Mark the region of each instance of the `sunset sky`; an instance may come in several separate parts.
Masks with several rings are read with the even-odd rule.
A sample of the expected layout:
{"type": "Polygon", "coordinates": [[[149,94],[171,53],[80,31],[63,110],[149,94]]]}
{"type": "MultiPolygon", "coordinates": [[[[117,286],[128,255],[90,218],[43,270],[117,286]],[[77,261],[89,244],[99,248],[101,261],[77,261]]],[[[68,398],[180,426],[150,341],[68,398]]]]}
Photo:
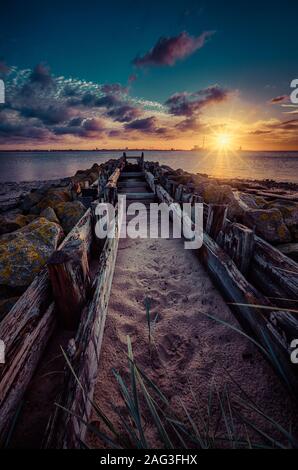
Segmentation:
{"type": "Polygon", "coordinates": [[[86,0],[80,3],[67,0],[22,1],[1,1],[0,60],[0,76],[6,85],[6,103],[0,106],[0,149],[57,148],[89,149],[94,148],[174,148],[189,149],[196,145],[217,146],[258,150],[298,150],[298,108],[291,105],[289,97],[291,92],[290,83],[298,77],[298,37],[297,32],[298,2],[290,1],[182,1],[112,1],[86,0]]]}

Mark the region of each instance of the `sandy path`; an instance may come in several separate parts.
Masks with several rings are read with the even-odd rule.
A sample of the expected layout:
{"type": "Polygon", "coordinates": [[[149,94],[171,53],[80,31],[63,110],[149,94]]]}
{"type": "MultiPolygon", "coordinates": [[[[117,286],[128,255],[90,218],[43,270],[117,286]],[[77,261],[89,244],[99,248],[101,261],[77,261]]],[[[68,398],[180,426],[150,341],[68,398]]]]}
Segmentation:
{"type": "MultiPolygon", "coordinates": [[[[190,394],[189,383],[202,406],[203,413],[205,413],[210,388],[214,382],[219,391],[223,391],[225,384],[229,384],[229,389],[239,391],[229,376],[233,377],[258,405],[288,429],[296,411],[289,398],[270,368],[254,346],[244,338],[226,327],[211,321],[202,314],[208,313],[237,325],[228,307],[193,252],[183,248],[183,240],[169,240],[121,240],[111,295],[102,351],[100,369],[96,386],[95,399],[107,415],[116,423],[117,419],[111,410],[111,404],[124,411],[111,369],[114,368],[123,374],[127,369],[127,360],[126,355],[127,335],[131,336],[136,362],[158,385],[172,403],[177,403],[178,396],[183,399],[194,419],[199,411],[190,394]],[[152,305],[152,320],[158,313],[158,319],[154,332],[154,339],[159,353],[150,358],[147,327],[144,303],[145,297],[150,297],[152,305]]],[[[149,422],[146,431],[152,445],[158,445],[158,440],[149,422]]],[[[262,423],[258,416],[253,419],[268,432],[268,423],[262,423]]],[[[89,443],[100,448],[102,444],[90,436],[89,443]]],[[[216,418],[220,415],[216,408],[214,414],[216,418]]]]}

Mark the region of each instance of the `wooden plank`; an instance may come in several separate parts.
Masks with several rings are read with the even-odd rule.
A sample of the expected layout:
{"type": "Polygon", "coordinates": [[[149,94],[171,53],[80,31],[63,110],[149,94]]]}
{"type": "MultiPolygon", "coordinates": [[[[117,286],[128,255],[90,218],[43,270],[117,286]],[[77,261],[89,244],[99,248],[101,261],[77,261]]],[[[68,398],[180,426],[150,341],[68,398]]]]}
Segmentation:
{"type": "Polygon", "coordinates": [[[77,240],[66,247],[53,253],[47,264],[54,299],[56,307],[56,311],[60,322],[63,327],[68,330],[76,330],[79,324],[82,310],[86,303],[90,290],[90,274],[88,258],[83,242],[81,240],[77,240]]]}
{"type": "MultiPolygon", "coordinates": [[[[19,404],[32,378],[34,372],[46,347],[48,339],[51,337],[56,325],[56,317],[54,314],[54,304],[51,304],[40,319],[37,315],[27,328],[26,331],[22,331],[21,342],[17,347],[10,347],[6,352],[6,364],[0,367],[1,376],[0,393],[0,446],[3,446],[8,436],[9,430],[19,404]]],[[[18,330],[18,324],[14,325],[18,330]]],[[[23,311],[25,316],[26,310],[23,311]]]]}
{"type": "Polygon", "coordinates": [[[216,240],[221,247],[231,258],[235,263],[238,268],[242,274],[247,274],[252,260],[254,249],[254,232],[250,229],[240,224],[236,223],[228,223],[226,222],[224,230],[220,232],[220,233],[216,240]]]}
{"type": "Polygon", "coordinates": [[[206,227],[206,231],[212,239],[216,240],[219,234],[224,228],[227,216],[228,206],[219,204],[210,204],[209,207],[206,227]]]}
{"type": "Polygon", "coordinates": [[[278,250],[260,238],[255,235],[255,247],[252,261],[251,272],[251,277],[254,282],[259,285],[264,293],[271,296],[288,298],[294,300],[298,300],[298,264],[283,254],[278,250]]]}
{"type": "MultiPolygon", "coordinates": [[[[65,378],[63,391],[58,400],[59,404],[74,414],[88,422],[91,410],[91,401],[93,397],[95,383],[96,381],[103,335],[114,271],[118,245],[118,233],[115,239],[107,239],[105,247],[99,261],[99,271],[96,276],[97,282],[95,291],[92,301],[86,310],[86,314],[82,319],[78,333],[72,344],[73,355],[70,359],[73,368],[79,380],[79,384],[67,366],[65,370],[65,378]]],[[[81,442],[85,440],[86,428],[81,420],[57,407],[50,421],[45,441],[44,447],[48,448],[69,449],[77,449],[81,447],[81,442]]]]}
{"type": "Polygon", "coordinates": [[[140,200],[147,199],[153,197],[154,197],[154,193],[146,192],[126,192],[122,194],[125,195],[127,199],[132,200],[140,200]]]}
{"type": "Polygon", "coordinates": [[[123,171],[121,174],[121,178],[141,177],[139,178],[141,178],[145,176],[145,173],[141,171],[135,172],[127,172],[123,171]]]}

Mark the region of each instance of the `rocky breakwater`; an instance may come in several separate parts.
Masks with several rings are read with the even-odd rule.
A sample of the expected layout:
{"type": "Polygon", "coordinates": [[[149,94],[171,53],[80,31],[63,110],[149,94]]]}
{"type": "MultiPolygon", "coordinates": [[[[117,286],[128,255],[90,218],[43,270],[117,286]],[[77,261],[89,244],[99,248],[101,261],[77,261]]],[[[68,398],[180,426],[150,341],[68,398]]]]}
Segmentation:
{"type": "Polygon", "coordinates": [[[22,193],[20,184],[18,188],[19,194],[12,206],[6,203],[1,206],[0,221],[0,322],[10,310],[14,304],[27,288],[61,242],[85,213],[86,209],[77,198],[80,188],[90,185],[98,179],[101,172],[101,166],[95,164],[92,168],[85,171],[79,171],[74,177],[56,181],[25,184],[24,189],[31,188],[29,192],[22,193]],[[75,185],[76,191],[72,190],[75,185]]]}
{"type": "Polygon", "coordinates": [[[293,259],[297,259],[298,237],[298,185],[293,183],[282,183],[266,180],[262,181],[217,179],[209,177],[205,174],[193,174],[186,172],[181,169],[175,170],[167,166],[160,166],[156,163],[150,162],[147,167],[159,180],[172,197],[181,202],[195,200],[210,204],[224,204],[228,206],[228,218],[232,221],[241,223],[254,230],[257,235],[278,248],[293,259]]]}

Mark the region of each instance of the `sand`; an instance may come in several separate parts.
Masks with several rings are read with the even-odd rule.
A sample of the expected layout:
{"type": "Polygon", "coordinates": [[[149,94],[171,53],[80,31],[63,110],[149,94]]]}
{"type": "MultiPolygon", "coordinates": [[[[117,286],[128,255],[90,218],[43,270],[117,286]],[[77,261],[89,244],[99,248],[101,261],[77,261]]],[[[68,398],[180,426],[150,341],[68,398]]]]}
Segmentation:
{"type": "MultiPolygon", "coordinates": [[[[222,394],[227,385],[230,393],[235,392],[244,396],[234,382],[235,380],[258,406],[287,429],[294,425],[297,409],[272,370],[254,345],[236,332],[207,318],[204,314],[210,314],[238,326],[228,306],[193,252],[185,249],[181,239],[156,240],[121,240],[111,294],[101,356],[100,366],[95,391],[95,401],[112,421],[122,429],[117,416],[112,409],[113,405],[126,416],[125,408],[112,372],[113,367],[127,379],[127,334],[131,337],[136,363],[161,389],[179,414],[181,410],[178,400],[182,400],[197,423],[200,411],[206,417],[208,397],[213,386],[222,394]],[[153,333],[156,349],[150,354],[144,301],[147,296],[152,300],[151,318],[158,316],[153,333]]],[[[160,447],[160,442],[149,416],[148,409],[143,407],[143,416],[150,447],[160,447]]],[[[258,415],[245,412],[264,432],[272,432],[271,426],[258,415]]],[[[90,446],[100,448],[106,445],[89,433],[88,442],[90,446]]],[[[214,427],[221,415],[218,404],[214,404],[212,410],[214,427]]],[[[94,414],[91,421],[102,431],[107,430],[94,414]]],[[[219,424],[219,436],[227,435],[224,426],[219,424]]],[[[260,440],[256,433],[252,433],[252,439],[260,440]]],[[[244,433],[244,427],[239,425],[239,433],[244,433]]]]}

